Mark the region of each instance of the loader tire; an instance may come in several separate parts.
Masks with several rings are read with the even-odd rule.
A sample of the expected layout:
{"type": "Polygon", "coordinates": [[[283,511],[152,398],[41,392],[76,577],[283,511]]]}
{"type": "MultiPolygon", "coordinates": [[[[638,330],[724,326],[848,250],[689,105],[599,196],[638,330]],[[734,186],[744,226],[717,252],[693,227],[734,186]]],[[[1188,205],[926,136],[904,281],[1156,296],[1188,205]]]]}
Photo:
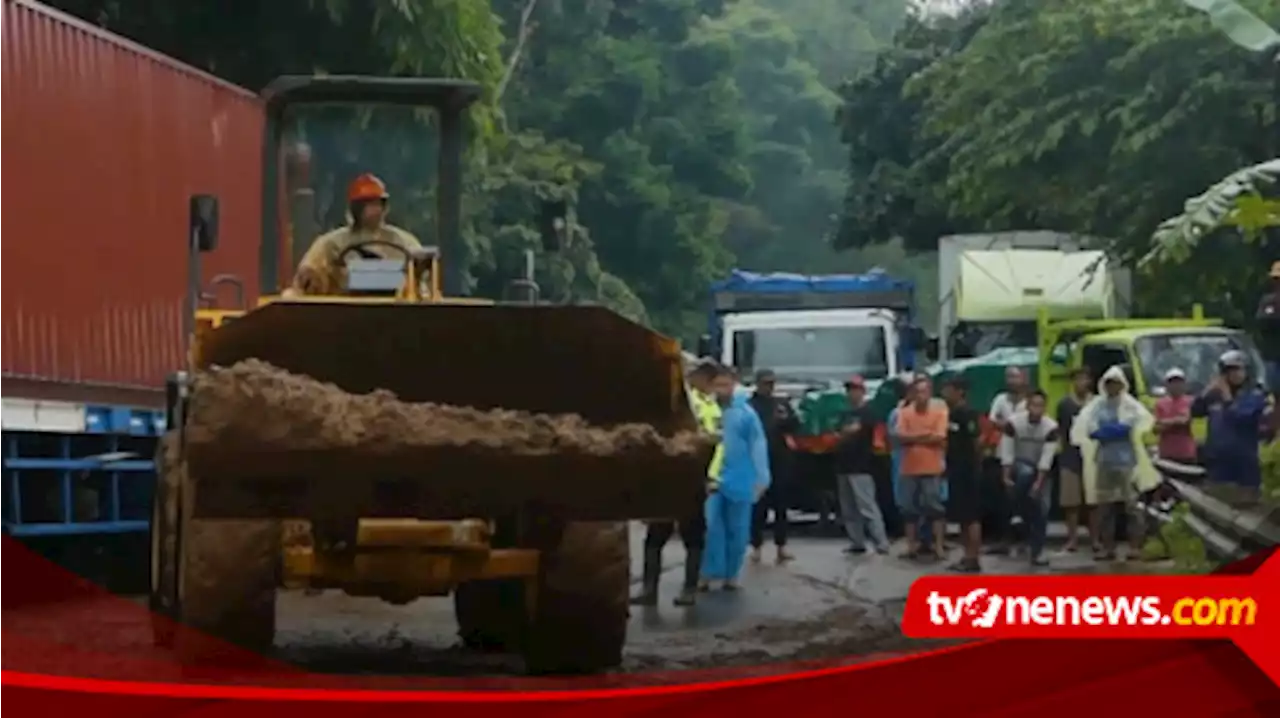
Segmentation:
{"type": "Polygon", "coordinates": [[[522,650],[527,672],[537,675],[594,673],[615,668],[621,664],[629,614],[630,568],[630,546],[627,522],[570,522],[533,529],[525,544],[542,550],[536,610],[524,633],[522,650]]]}
{"type": "MultiPolygon", "coordinates": [[[[276,591],[280,580],[281,548],[281,525],[276,521],[209,520],[192,518],[195,491],[174,439],[166,437],[162,444],[169,452],[163,463],[165,471],[159,485],[167,495],[163,503],[174,507],[175,525],[161,533],[160,546],[172,545],[173,549],[158,551],[161,558],[168,552],[172,566],[174,593],[171,617],[182,625],[166,637],[183,663],[214,663],[243,660],[246,656],[235,647],[259,654],[269,650],[274,640],[276,591]]],[[[166,638],[163,630],[157,634],[157,642],[166,638]]]]}

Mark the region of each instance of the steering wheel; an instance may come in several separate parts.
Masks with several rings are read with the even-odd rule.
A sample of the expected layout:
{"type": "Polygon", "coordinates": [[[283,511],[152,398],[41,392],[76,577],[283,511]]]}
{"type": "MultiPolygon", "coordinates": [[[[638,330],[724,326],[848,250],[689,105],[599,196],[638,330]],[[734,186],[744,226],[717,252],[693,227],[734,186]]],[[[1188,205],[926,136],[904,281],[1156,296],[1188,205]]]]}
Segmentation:
{"type": "Polygon", "coordinates": [[[411,251],[396,243],[379,239],[371,239],[356,242],[350,245],[341,252],[339,256],[340,263],[345,263],[349,254],[358,253],[365,259],[379,259],[383,258],[365,250],[369,247],[376,246],[389,247],[399,252],[404,257],[406,264],[413,258],[411,251]]]}

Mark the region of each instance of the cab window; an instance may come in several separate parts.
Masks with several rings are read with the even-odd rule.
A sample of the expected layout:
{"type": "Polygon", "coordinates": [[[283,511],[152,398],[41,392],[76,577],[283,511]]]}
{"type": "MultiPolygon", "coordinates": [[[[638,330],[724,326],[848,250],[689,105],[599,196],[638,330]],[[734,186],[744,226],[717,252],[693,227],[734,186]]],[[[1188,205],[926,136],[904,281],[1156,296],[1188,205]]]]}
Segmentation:
{"type": "Polygon", "coordinates": [[[1188,391],[1199,394],[1217,374],[1217,363],[1222,354],[1232,349],[1243,351],[1250,360],[1249,373],[1256,380],[1264,376],[1261,358],[1247,335],[1241,332],[1207,332],[1202,333],[1188,332],[1173,334],[1160,334],[1142,337],[1136,340],[1134,345],[1147,387],[1162,386],[1165,373],[1175,367],[1185,374],[1188,391]]]}
{"type": "Polygon", "coordinates": [[[1119,366],[1123,368],[1129,380],[1131,394],[1136,394],[1137,390],[1135,385],[1134,376],[1130,355],[1124,346],[1116,344],[1087,344],[1082,349],[1082,363],[1084,367],[1088,368],[1092,376],[1099,379],[1109,369],[1114,366],[1119,366]]]}

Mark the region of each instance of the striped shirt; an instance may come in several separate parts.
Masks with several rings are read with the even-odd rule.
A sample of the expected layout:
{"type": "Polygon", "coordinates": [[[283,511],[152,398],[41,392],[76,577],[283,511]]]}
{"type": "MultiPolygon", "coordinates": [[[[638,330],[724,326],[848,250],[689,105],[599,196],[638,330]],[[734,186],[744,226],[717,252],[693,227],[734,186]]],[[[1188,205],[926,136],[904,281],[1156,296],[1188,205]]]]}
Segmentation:
{"type": "Polygon", "coordinates": [[[1018,461],[1033,464],[1041,471],[1050,471],[1058,446],[1058,424],[1052,419],[1044,415],[1036,422],[1032,422],[1027,412],[1019,412],[1011,417],[1000,443],[1000,457],[1002,466],[1011,466],[1018,461]]]}

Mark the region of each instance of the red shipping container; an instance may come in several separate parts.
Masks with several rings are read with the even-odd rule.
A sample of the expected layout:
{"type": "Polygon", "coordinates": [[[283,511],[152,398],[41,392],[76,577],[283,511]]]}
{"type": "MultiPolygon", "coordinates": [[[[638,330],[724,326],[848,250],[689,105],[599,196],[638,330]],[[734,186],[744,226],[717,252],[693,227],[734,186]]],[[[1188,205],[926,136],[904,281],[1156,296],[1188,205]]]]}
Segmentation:
{"type": "Polygon", "coordinates": [[[157,404],[165,375],[182,367],[188,199],[191,194],[215,193],[221,200],[220,246],[204,260],[205,279],[228,272],[244,280],[248,302],[256,300],[260,233],[263,108],[256,95],[31,0],[4,0],[2,88],[3,112],[3,258],[2,357],[5,396],[113,403],[157,404]]]}

